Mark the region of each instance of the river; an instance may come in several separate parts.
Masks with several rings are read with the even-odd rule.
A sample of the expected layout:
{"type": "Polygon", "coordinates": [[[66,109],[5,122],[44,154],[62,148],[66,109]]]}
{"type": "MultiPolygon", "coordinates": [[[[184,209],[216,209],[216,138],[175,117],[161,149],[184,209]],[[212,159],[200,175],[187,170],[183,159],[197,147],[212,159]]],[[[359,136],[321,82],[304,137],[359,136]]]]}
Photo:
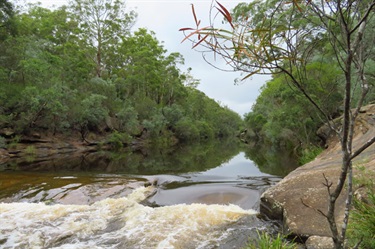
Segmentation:
{"type": "Polygon", "coordinates": [[[269,230],[274,228],[273,224],[258,218],[259,200],[261,194],[265,189],[279,181],[281,177],[262,172],[256,164],[248,158],[249,153],[238,147],[223,143],[212,145],[182,147],[175,150],[151,150],[146,152],[98,153],[75,157],[68,155],[52,160],[39,160],[17,161],[0,166],[0,248],[7,248],[170,248],[242,248],[248,241],[256,238],[258,230],[269,230]]]}

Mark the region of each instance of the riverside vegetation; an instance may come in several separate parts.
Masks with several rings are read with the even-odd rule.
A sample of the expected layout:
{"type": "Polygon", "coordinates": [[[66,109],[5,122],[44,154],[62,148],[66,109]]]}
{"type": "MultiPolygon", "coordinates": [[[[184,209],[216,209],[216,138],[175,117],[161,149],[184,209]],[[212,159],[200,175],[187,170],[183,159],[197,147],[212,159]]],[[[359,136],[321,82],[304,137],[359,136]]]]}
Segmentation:
{"type": "MultiPolygon", "coordinates": [[[[268,93],[263,89],[264,95],[259,97],[253,111],[246,119],[252,124],[256,136],[262,135],[273,143],[280,143],[286,146],[290,144],[296,149],[302,147],[309,148],[313,147],[315,135],[311,131],[315,132],[319,123],[326,123],[328,128],[338,139],[342,153],[339,173],[332,177],[322,176],[329,201],[325,211],[319,212],[328,222],[335,248],[345,248],[347,226],[353,198],[353,160],[375,143],[375,136],[371,135],[368,140],[361,144],[354,144],[360,114],[367,101],[372,101],[374,96],[374,64],[375,54],[373,48],[374,11],[375,1],[371,0],[359,1],[289,1],[269,0],[238,4],[231,12],[218,1],[213,2],[210,9],[208,25],[203,24],[197,17],[194,6],[192,6],[193,26],[179,29],[186,35],[183,41],[190,41],[193,48],[202,48],[203,53],[211,52],[225,60],[230,67],[245,74],[244,80],[255,74],[270,74],[274,79],[267,86],[268,93]],[[343,191],[346,183],[347,189],[344,217],[339,221],[335,219],[336,202],[343,191]],[[264,100],[266,104],[261,103],[264,96],[268,96],[264,100]],[[270,102],[271,109],[266,108],[270,102]],[[289,129],[283,129],[286,124],[289,129]],[[286,113],[292,114],[287,118],[286,113]],[[343,225],[337,225],[342,221],[343,225]]],[[[312,153],[302,149],[304,159],[314,158],[312,153]]],[[[312,152],[320,150],[313,148],[312,152]]]]}
{"type": "MultiPolygon", "coordinates": [[[[0,148],[15,146],[25,136],[37,137],[41,134],[66,137],[75,136],[82,141],[88,143],[99,134],[104,143],[116,148],[131,144],[135,141],[157,141],[162,144],[173,145],[179,142],[188,142],[235,135],[241,129],[248,129],[244,140],[251,141],[258,140],[271,147],[286,147],[301,158],[300,165],[319,153],[324,142],[315,134],[319,127],[328,120],[332,121],[353,106],[343,106],[346,93],[342,84],[347,80],[342,73],[341,64],[337,62],[337,47],[330,47],[331,37],[322,31],[299,44],[306,54],[298,50],[295,55],[306,56],[303,71],[298,64],[289,64],[292,73],[277,71],[263,88],[251,112],[245,115],[244,123],[238,114],[212,100],[196,89],[200,81],[193,77],[190,70],[183,72],[177,66],[184,63],[180,53],[167,53],[152,31],[142,29],[130,31],[137,17],[135,12],[126,12],[122,2],[117,0],[101,6],[98,1],[76,0],[65,6],[50,10],[37,5],[14,6],[8,1],[1,1],[0,9],[0,148]],[[324,112],[323,118],[296,87],[290,77],[304,83],[299,85],[324,112]]],[[[361,106],[374,101],[374,52],[360,48],[366,52],[366,66],[353,64],[351,68],[360,67],[368,88],[364,98],[361,80],[354,74],[349,77],[354,83],[350,85],[351,103],[359,101],[361,106]]],[[[243,13],[259,18],[255,13],[263,13],[263,8],[270,8],[269,16],[274,13],[280,14],[275,23],[293,15],[299,16],[297,11],[301,6],[279,13],[269,7],[277,5],[270,1],[263,5],[257,1],[252,5],[239,5],[232,15],[239,23],[248,21],[243,13]]],[[[316,23],[296,18],[297,22],[288,27],[280,25],[278,31],[269,35],[274,36],[294,26],[318,31],[316,23]]],[[[366,32],[361,43],[367,48],[372,46],[374,32],[366,32]]],[[[236,58],[245,66],[239,69],[246,72],[246,53],[244,49],[236,58]]],[[[291,55],[274,60],[284,67],[291,55]]],[[[368,18],[367,30],[374,30],[374,19],[368,18]]],[[[275,55],[286,52],[271,46],[275,55]]],[[[35,154],[34,146],[27,149],[27,154],[35,154]]],[[[368,210],[355,203],[356,210],[368,210]]],[[[333,28],[331,35],[341,32],[333,28]]],[[[258,52],[264,53],[261,43],[258,52]]],[[[362,1],[372,5],[374,1],[362,1]]],[[[258,24],[269,25],[265,21],[258,24]]]]}
{"type": "Polygon", "coordinates": [[[177,67],[185,62],[179,53],[168,53],[152,31],[141,29],[130,32],[137,16],[135,12],[126,12],[122,1],[107,1],[105,5],[98,1],[77,0],[56,9],[44,8],[37,4],[28,4],[24,6],[14,6],[8,1],[1,1],[0,62],[0,146],[4,147],[24,136],[37,136],[41,135],[73,137],[90,143],[94,135],[100,135],[103,143],[107,143],[116,148],[131,144],[137,137],[143,141],[157,141],[171,146],[177,142],[195,141],[234,135],[240,128],[242,121],[238,114],[209,98],[196,88],[200,81],[192,77],[190,69],[184,73],[177,67]]]}

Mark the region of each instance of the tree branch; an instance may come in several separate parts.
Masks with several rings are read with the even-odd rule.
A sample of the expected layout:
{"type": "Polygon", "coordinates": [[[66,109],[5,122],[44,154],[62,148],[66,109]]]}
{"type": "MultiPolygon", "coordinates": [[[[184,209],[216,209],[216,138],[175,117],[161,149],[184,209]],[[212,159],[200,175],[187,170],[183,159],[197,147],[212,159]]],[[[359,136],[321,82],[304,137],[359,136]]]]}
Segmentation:
{"type": "Polygon", "coordinates": [[[352,154],[350,158],[350,160],[352,160],[359,155],[365,150],[373,144],[375,143],[375,136],[374,136],[353,153],[352,154]]]}

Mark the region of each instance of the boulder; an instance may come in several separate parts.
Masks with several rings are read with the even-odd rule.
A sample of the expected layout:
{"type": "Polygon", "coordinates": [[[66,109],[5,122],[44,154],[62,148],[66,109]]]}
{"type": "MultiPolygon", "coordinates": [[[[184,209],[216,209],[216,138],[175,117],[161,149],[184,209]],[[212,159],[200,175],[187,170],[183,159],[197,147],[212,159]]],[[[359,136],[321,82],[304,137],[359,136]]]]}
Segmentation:
{"type": "MultiPolygon", "coordinates": [[[[342,158],[341,147],[337,139],[338,138],[334,138],[335,143],[329,142],[326,150],[313,161],[296,169],[277,184],[264,192],[261,198],[260,212],[273,219],[281,220],[286,231],[291,234],[306,239],[311,236],[330,237],[331,233],[328,222],[321,212],[326,213],[328,206],[328,195],[327,188],[324,184],[327,179],[333,186],[337,183],[341,167],[342,158]]],[[[353,144],[354,149],[360,146],[371,138],[375,136],[375,104],[362,109],[357,124],[353,144]]],[[[363,166],[370,170],[375,171],[375,145],[371,145],[353,161],[354,168],[357,166],[363,166]]],[[[346,193],[345,190],[337,200],[335,216],[339,227],[343,218],[345,205],[346,193]]],[[[310,247],[313,248],[321,248],[319,247],[310,247]]]]}
{"type": "Polygon", "coordinates": [[[306,248],[307,249],[334,249],[334,246],[332,238],[328,237],[314,236],[312,236],[308,238],[305,244],[306,248]]]}

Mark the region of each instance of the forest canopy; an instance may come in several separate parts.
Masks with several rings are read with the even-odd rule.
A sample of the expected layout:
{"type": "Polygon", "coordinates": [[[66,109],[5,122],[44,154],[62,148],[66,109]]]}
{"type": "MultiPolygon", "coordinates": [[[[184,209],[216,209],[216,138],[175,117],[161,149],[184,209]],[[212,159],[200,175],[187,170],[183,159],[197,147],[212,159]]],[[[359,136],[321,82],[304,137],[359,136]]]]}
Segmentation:
{"type": "Polygon", "coordinates": [[[175,52],[169,53],[157,39],[154,32],[145,29],[131,30],[138,15],[133,11],[127,12],[123,2],[119,0],[111,1],[75,0],[64,6],[54,9],[44,8],[37,4],[29,4],[22,8],[3,1],[0,8],[0,130],[10,129],[17,134],[29,134],[35,131],[45,131],[51,134],[75,132],[84,140],[90,132],[114,134],[125,142],[137,136],[141,136],[152,139],[161,137],[176,138],[180,141],[196,140],[233,135],[238,131],[242,121],[240,116],[228,108],[222,106],[195,88],[200,82],[192,76],[191,69],[183,73],[178,66],[184,63],[182,55],[175,52]]]}

